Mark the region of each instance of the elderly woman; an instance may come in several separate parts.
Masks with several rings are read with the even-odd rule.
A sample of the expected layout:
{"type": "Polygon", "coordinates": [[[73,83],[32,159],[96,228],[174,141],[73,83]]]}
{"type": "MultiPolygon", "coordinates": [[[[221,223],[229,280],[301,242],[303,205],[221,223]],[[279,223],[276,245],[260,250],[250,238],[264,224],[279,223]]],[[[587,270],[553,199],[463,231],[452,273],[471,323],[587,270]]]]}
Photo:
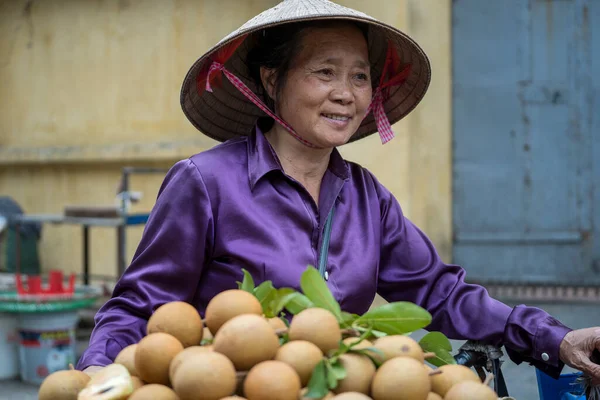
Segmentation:
{"type": "Polygon", "coordinates": [[[223,290],[236,288],[244,267],[259,282],[270,279],[276,287],[299,287],[300,277],[307,265],[318,265],[334,296],[346,312],[365,313],[377,292],[388,301],[411,301],[427,309],[434,317],[428,329],[441,331],[451,338],[477,340],[505,346],[513,362],[528,362],[555,377],[566,363],[600,380],[600,368],[589,360],[594,348],[600,349],[600,328],[571,330],[542,310],[522,305],[512,308],[488,296],[483,287],[464,283],[464,269],[442,262],[428,237],[404,215],[396,199],[367,169],[343,159],[335,148],[378,131],[384,143],[394,136],[389,124],[406,116],[424,96],[431,77],[427,56],[407,35],[358,12],[324,0],[286,0],[254,18],[220,42],[193,65],[184,82],[181,97],[183,111],[196,128],[224,143],[175,164],[165,179],[132,263],[118,282],[112,298],[100,309],[90,343],[77,368],[89,371],[112,362],[121,349],[140,340],[152,311],[166,302],[181,300],[194,304],[202,315],[209,300],[223,290]]]}

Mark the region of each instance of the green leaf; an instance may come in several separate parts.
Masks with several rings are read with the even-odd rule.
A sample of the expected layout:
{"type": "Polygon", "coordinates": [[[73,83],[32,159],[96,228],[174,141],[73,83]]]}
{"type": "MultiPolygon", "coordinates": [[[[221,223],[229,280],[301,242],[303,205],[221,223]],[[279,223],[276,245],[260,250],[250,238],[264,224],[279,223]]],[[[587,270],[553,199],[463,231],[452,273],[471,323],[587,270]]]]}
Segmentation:
{"type": "Polygon", "coordinates": [[[242,283],[238,282],[237,281],[238,287],[239,289],[252,293],[255,287],[255,284],[253,279],[251,275],[246,269],[242,269],[244,276],[242,283]]]}
{"type": "Polygon", "coordinates": [[[299,313],[305,309],[312,307],[315,305],[304,295],[300,293],[296,292],[288,295],[279,300],[285,304],[284,308],[288,310],[291,313],[295,315],[299,313]]]}
{"type": "Polygon", "coordinates": [[[457,364],[452,354],[452,347],[450,342],[446,336],[440,332],[430,332],[423,337],[419,342],[420,345],[424,352],[432,352],[436,354],[436,357],[428,358],[426,361],[438,367],[447,364],[457,364]]]}
{"type": "Polygon", "coordinates": [[[340,322],[340,326],[345,327],[350,327],[354,321],[360,317],[358,314],[354,314],[343,311],[341,312],[342,318],[340,322]]]}
{"type": "Polygon", "coordinates": [[[325,364],[327,372],[326,374],[328,389],[332,390],[336,388],[337,386],[338,379],[337,379],[335,374],[332,369],[332,365],[328,362],[326,360],[325,364]]]}
{"type": "Polygon", "coordinates": [[[366,325],[375,330],[383,332],[388,335],[409,333],[428,326],[431,322],[432,316],[428,311],[413,303],[407,302],[394,302],[380,306],[369,311],[357,319],[353,324],[366,325]]]}
{"type": "Polygon", "coordinates": [[[317,307],[323,308],[331,312],[335,316],[337,320],[341,322],[343,318],[340,306],[333,296],[321,275],[314,267],[308,266],[301,278],[301,287],[303,292],[313,304],[317,307]]]}
{"type": "Polygon", "coordinates": [[[267,318],[270,318],[276,316],[271,313],[270,307],[270,303],[278,291],[273,287],[273,286],[271,281],[265,281],[258,286],[254,289],[254,293],[257,298],[261,304],[264,313],[267,318]]]}
{"type": "Polygon", "coordinates": [[[347,372],[339,360],[338,361],[338,362],[330,364],[330,370],[337,380],[341,380],[347,377],[347,372]]]}
{"type": "Polygon", "coordinates": [[[298,292],[291,288],[281,288],[276,290],[277,292],[272,299],[270,305],[270,309],[273,314],[276,315],[280,314],[285,307],[290,295],[298,292]]]}
{"type": "Polygon", "coordinates": [[[321,360],[314,368],[307,386],[308,390],[304,397],[320,399],[326,395],[329,391],[327,377],[327,370],[325,364],[325,360],[321,360]]]}

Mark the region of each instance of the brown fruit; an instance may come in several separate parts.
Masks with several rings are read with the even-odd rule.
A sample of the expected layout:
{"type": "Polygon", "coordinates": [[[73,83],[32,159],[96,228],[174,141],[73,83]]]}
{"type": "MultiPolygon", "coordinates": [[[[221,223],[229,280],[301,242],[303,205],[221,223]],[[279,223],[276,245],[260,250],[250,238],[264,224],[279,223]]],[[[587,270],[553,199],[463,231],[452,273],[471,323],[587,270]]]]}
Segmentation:
{"type": "Polygon", "coordinates": [[[87,384],[90,380],[90,376],[83,372],[78,370],[61,370],[48,375],[43,381],[39,388],[38,395],[39,400],[52,400],[56,399],[77,400],[78,394],[87,384]]]}
{"type": "MultiPolygon", "coordinates": [[[[373,347],[373,343],[366,339],[364,339],[357,344],[353,346],[352,345],[352,349],[361,350],[359,349],[364,349],[369,347],[373,347]]],[[[354,343],[359,341],[360,338],[356,337],[349,337],[344,339],[343,338],[343,343],[348,346],[349,346],[354,343]]]]}
{"type": "Polygon", "coordinates": [[[372,398],[362,393],[354,392],[347,392],[339,394],[332,398],[332,400],[372,400],[372,398]]]}
{"type": "Polygon", "coordinates": [[[117,356],[114,361],[115,364],[120,364],[126,367],[129,372],[132,376],[137,376],[137,372],[135,369],[135,351],[137,347],[137,344],[134,344],[127,346],[121,350],[117,356]]]}
{"type": "Polygon", "coordinates": [[[232,361],[238,371],[247,371],[260,362],[273,359],[279,347],[279,338],[266,320],[262,316],[251,314],[246,314],[234,317],[221,326],[214,339],[213,344],[213,348],[214,352],[222,353],[232,361]]]}
{"type": "Polygon", "coordinates": [[[441,396],[433,392],[430,392],[426,400],[444,400],[441,396]]]}
{"type": "Polygon", "coordinates": [[[411,357],[424,364],[424,353],[421,347],[417,341],[408,336],[400,335],[390,335],[378,338],[375,342],[373,346],[374,347],[383,353],[383,360],[380,354],[376,354],[375,357],[382,362],[384,362],[394,357],[402,356],[411,357]]]}
{"type": "Polygon", "coordinates": [[[299,376],[293,368],[282,361],[268,360],[257,364],[249,371],[244,382],[243,388],[245,397],[249,400],[297,400],[301,385],[299,376]]]}
{"type": "Polygon", "coordinates": [[[330,350],[337,349],[342,338],[339,324],[335,316],[330,312],[321,308],[314,307],[303,310],[292,318],[288,334],[290,340],[306,340],[318,346],[325,355],[330,350]]]}
{"type": "Polygon", "coordinates": [[[131,376],[132,383],[133,387],[133,391],[134,391],[145,385],[145,384],[139,377],[135,376],[131,376]]]}
{"type": "Polygon", "coordinates": [[[287,327],[283,320],[281,318],[275,317],[273,318],[268,318],[267,320],[272,328],[275,330],[287,329],[287,327]]]}
{"type": "Polygon", "coordinates": [[[157,308],[148,321],[147,328],[147,334],[162,332],[170,334],[176,338],[182,343],[183,347],[187,347],[200,344],[203,334],[203,323],[200,315],[194,306],[182,301],[172,301],[164,304],[157,308]]]}
{"type": "Polygon", "coordinates": [[[173,336],[169,334],[161,332],[156,332],[146,336],[139,341],[135,354],[135,368],[140,378],[148,384],[153,383],[161,384],[166,386],[170,386],[169,371],[170,363],[177,354],[183,350],[183,344],[173,336]]]}
{"type": "Polygon", "coordinates": [[[254,314],[260,316],[263,314],[262,306],[257,298],[252,294],[243,290],[231,289],[222,292],[213,297],[207,305],[205,313],[205,318],[206,324],[213,336],[215,336],[217,332],[224,323],[236,316],[244,314],[254,314]]]}
{"type": "Polygon", "coordinates": [[[323,358],[323,352],[315,345],[307,341],[301,340],[287,342],[279,348],[275,356],[275,360],[284,362],[292,367],[296,372],[300,378],[301,384],[303,386],[307,385],[315,367],[323,358]]]}
{"type": "Polygon", "coordinates": [[[134,389],[132,380],[129,372],[126,367],[120,364],[110,364],[94,374],[84,389],[79,394],[77,400],[122,400],[127,399],[134,389]]]}
{"type": "Polygon", "coordinates": [[[132,395],[127,400],[179,400],[179,398],[175,392],[170,388],[166,386],[158,384],[148,384],[134,391],[132,395]]]}
{"type": "Polygon", "coordinates": [[[302,388],[299,394],[298,400],[329,400],[333,399],[335,395],[333,392],[329,391],[328,392],[324,397],[316,399],[311,397],[306,397],[305,395],[308,391],[308,387],[302,388]]]}
{"type": "Polygon", "coordinates": [[[187,357],[193,357],[197,356],[206,352],[212,351],[212,346],[191,346],[178,353],[172,360],[169,367],[169,376],[171,383],[173,380],[174,374],[176,370],[187,357]]]}
{"type": "Polygon", "coordinates": [[[217,400],[227,396],[233,395],[236,387],[236,372],[233,363],[226,357],[222,354],[215,352],[205,352],[192,357],[187,357],[176,370],[173,379],[172,386],[175,391],[181,400],[193,400],[200,398],[207,400],[217,400]]]}
{"type": "Polygon", "coordinates": [[[395,357],[383,363],[378,369],[373,379],[371,389],[371,395],[374,400],[426,400],[431,388],[430,378],[427,371],[420,362],[410,357],[395,357]]]}
{"type": "Polygon", "coordinates": [[[443,365],[437,368],[441,373],[433,375],[430,377],[432,389],[431,390],[444,398],[451,387],[457,383],[464,381],[470,381],[478,383],[481,383],[481,380],[475,372],[466,366],[458,364],[450,364],[448,365],[443,365]]]}
{"type": "Polygon", "coordinates": [[[339,359],[346,372],[346,377],[338,382],[337,387],[332,390],[337,394],[345,392],[357,392],[365,394],[369,394],[373,378],[376,372],[376,368],[372,361],[367,357],[363,355],[351,353],[345,353],[340,356],[339,359]]]}
{"type": "Polygon", "coordinates": [[[452,386],[444,398],[444,400],[498,400],[498,395],[490,387],[484,384],[471,381],[463,381],[452,386]]]}

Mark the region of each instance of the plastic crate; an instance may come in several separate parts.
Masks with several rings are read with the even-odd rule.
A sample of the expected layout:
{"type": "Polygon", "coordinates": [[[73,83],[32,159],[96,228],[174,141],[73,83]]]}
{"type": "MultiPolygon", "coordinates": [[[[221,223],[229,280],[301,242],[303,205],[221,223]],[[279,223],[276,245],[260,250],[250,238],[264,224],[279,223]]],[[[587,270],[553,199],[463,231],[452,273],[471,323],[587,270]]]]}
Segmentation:
{"type": "Polygon", "coordinates": [[[581,376],[581,373],[562,374],[559,379],[555,379],[542,372],[538,369],[536,369],[536,373],[540,400],[586,400],[586,397],[581,386],[575,382],[578,377],[581,376]]]}

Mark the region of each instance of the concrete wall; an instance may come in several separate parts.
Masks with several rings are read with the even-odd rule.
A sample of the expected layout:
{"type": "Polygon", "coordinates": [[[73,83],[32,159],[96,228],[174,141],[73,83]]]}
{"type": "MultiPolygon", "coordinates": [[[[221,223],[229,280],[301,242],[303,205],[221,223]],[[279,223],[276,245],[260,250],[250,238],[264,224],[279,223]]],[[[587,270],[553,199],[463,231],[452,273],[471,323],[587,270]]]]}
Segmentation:
{"type": "MultiPolygon", "coordinates": [[[[178,160],[213,146],[215,142],[204,137],[187,122],[179,107],[180,84],[191,63],[222,37],[259,12],[278,3],[274,0],[86,0],[48,0],[42,1],[0,0],[0,193],[14,197],[30,213],[61,213],[65,205],[113,205],[121,167],[127,165],[168,167],[178,160]]],[[[450,0],[338,0],[340,4],[356,8],[412,34],[430,56],[433,67],[433,80],[428,96],[409,117],[394,126],[397,138],[383,147],[376,135],[340,149],[345,156],[371,169],[398,198],[409,216],[429,234],[446,260],[450,261],[451,241],[451,207],[450,0]]],[[[43,267],[79,272],[81,265],[81,232],[77,226],[49,226],[45,227],[41,248],[43,267]]],[[[92,273],[113,275],[116,270],[115,232],[107,227],[92,230],[92,273]]],[[[135,176],[132,189],[143,191],[145,198],[133,211],[145,211],[151,208],[161,181],[159,176],[135,176]]],[[[128,261],[135,250],[142,227],[128,229],[128,261]]]]}

